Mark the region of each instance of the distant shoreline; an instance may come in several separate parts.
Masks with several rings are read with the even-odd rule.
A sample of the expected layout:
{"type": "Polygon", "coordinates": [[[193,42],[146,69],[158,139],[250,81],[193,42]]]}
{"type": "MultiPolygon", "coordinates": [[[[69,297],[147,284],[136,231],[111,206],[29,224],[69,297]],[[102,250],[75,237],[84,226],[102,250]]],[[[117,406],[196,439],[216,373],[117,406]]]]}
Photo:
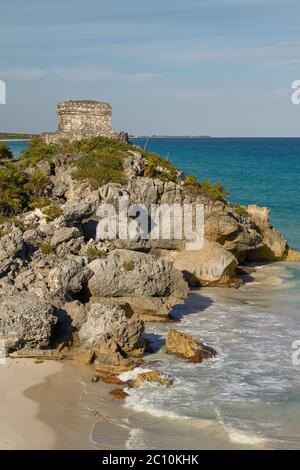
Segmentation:
{"type": "Polygon", "coordinates": [[[0,142],[18,142],[29,141],[32,139],[28,138],[17,139],[15,138],[3,138],[5,139],[0,139],[0,142]]]}
{"type": "Polygon", "coordinates": [[[198,139],[209,139],[213,137],[209,136],[204,136],[198,135],[200,136],[181,135],[129,135],[129,138],[133,138],[152,139],[162,139],[160,138],[168,139],[172,138],[173,139],[198,139]]]}

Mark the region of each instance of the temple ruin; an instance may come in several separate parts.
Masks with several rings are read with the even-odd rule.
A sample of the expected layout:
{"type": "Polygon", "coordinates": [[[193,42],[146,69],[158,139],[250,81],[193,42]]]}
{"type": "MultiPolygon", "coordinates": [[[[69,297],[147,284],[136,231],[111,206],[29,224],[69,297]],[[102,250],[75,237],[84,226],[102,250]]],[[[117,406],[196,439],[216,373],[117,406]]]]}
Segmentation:
{"type": "Polygon", "coordinates": [[[66,101],[58,104],[58,131],[42,134],[43,139],[48,143],[56,143],[63,139],[67,139],[71,141],[100,136],[125,140],[127,139],[127,134],[123,132],[119,132],[112,129],[111,125],[112,113],[112,109],[110,104],[106,102],[102,102],[86,100],[80,100],[76,101],[66,101]]]}

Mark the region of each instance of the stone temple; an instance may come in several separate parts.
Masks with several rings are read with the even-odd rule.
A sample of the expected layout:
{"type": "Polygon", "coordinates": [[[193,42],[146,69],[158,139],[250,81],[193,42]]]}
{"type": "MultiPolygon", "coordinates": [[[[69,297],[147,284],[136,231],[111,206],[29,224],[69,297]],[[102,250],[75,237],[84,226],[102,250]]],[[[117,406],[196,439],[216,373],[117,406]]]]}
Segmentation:
{"type": "Polygon", "coordinates": [[[106,102],[102,102],[85,100],[80,100],[76,101],[66,101],[58,104],[58,131],[42,134],[43,139],[48,143],[56,143],[63,139],[67,139],[71,141],[100,136],[123,140],[127,140],[127,134],[124,132],[119,132],[112,129],[111,125],[112,113],[112,109],[110,104],[106,102]]]}

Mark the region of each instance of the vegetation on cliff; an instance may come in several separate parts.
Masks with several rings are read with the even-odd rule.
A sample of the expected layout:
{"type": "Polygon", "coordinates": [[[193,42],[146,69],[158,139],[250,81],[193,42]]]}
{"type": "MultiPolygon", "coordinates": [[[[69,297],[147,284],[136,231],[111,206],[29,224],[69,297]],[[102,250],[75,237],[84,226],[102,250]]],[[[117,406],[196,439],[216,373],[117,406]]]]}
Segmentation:
{"type": "Polygon", "coordinates": [[[0,142],[0,160],[9,160],[13,158],[13,155],[11,151],[10,150],[8,145],[2,142],[0,142]]]}
{"type": "Polygon", "coordinates": [[[229,193],[222,185],[220,182],[213,183],[208,180],[200,181],[193,175],[185,176],[184,183],[184,188],[189,191],[195,194],[201,194],[210,198],[215,201],[219,201],[227,203],[226,197],[229,193]]]}
{"type": "MultiPolygon", "coordinates": [[[[99,137],[72,142],[64,140],[57,144],[46,144],[42,138],[34,137],[30,142],[27,150],[22,153],[18,163],[14,164],[9,162],[0,168],[0,215],[10,217],[19,213],[25,209],[42,208],[50,213],[49,217],[53,216],[53,204],[51,207],[51,176],[38,166],[43,162],[51,164],[55,156],[64,155],[70,156],[70,165],[73,169],[72,176],[75,180],[88,181],[94,190],[107,183],[115,183],[126,184],[127,180],[124,171],[124,160],[138,152],[142,162],[142,175],[167,182],[171,181],[182,185],[185,190],[197,194],[201,194],[210,198],[215,201],[227,202],[226,197],[228,193],[220,183],[212,183],[208,181],[198,181],[195,176],[187,176],[182,184],[180,172],[170,161],[155,154],[141,150],[132,144],[109,138],[99,137]]],[[[0,150],[9,158],[9,150],[5,144],[0,144],[0,150]]]]}

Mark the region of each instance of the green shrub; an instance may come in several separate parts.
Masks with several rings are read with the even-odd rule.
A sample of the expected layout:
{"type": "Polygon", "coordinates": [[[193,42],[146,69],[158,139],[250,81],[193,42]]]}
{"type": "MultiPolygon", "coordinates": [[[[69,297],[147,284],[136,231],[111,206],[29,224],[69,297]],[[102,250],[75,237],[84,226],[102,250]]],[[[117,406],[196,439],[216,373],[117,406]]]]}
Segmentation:
{"type": "Polygon", "coordinates": [[[134,269],[134,265],[135,266],[133,261],[131,260],[125,260],[122,265],[124,270],[127,271],[131,271],[134,269]]]}
{"type": "Polygon", "coordinates": [[[35,137],[31,139],[29,145],[27,149],[21,153],[20,159],[25,161],[27,166],[35,166],[39,161],[44,160],[51,162],[53,156],[59,153],[60,149],[59,145],[53,144],[48,144],[40,137],[35,137]]]}
{"type": "Polygon", "coordinates": [[[18,213],[27,206],[28,199],[28,195],[24,187],[26,181],[26,176],[22,174],[19,170],[17,166],[12,163],[9,163],[4,166],[0,168],[0,214],[3,216],[12,216],[18,213]]]}
{"type": "Polygon", "coordinates": [[[123,173],[123,160],[124,156],[119,152],[114,152],[109,149],[99,150],[93,151],[79,158],[75,163],[76,168],[72,175],[74,179],[81,180],[88,180],[95,189],[103,185],[111,182],[123,184],[126,184],[126,179],[123,173]]]}
{"type": "Polygon", "coordinates": [[[184,184],[184,188],[196,194],[200,194],[208,197],[215,201],[220,201],[226,203],[227,201],[226,196],[228,195],[228,191],[223,187],[221,183],[217,182],[212,184],[209,180],[199,181],[195,176],[191,175],[185,177],[184,184]]]}
{"type": "Polygon", "coordinates": [[[85,255],[89,257],[95,257],[93,258],[100,257],[103,255],[103,250],[94,247],[90,247],[90,246],[86,248],[85,255]]]}
{"type": "Polygon", "coordinates": [[[46,217],[46,221],[49,222],[53,221],[61,215],[62,215],[62,211],[59,207],[54,204],[51,205],[46,207],[45,206],[42,210],[43,213],[46,217]]]}
{"type": "Polygon", "coordinates": [[[40,251],[45,255],[50,254],[55,252],[55,247],[48,241],[41,243],[39,247],[40,251]]]}
{"type": "Polygon", "coordinates": [[[178,178],[177,174],[177,170],[169,160],[163,158],[156,154],[153,153],[141,152],[144,157],[144,172],[145,176],[161,179],[163,181],[170,181],[177,182],[178,178]]]}
{"type": "Polygon", "coordinates": [[[41,198],[32,198],[29,204],[30,209],[34,209],[38,208],[41,209],[45,207],[50,205],[51,203],[51,201],[47,198],[43,198],[43,197],[41,198]]]}
{"type": "Polygon", "coordinates": [[[239,204],[238,204],[234,206],[235,213],[236,211],[239,215],[245,217],[243,218],[248,218],[249,216],[249,214],[245,207],[239,204]]]}
{"type": "Polygon", "coordinates": [[[0,160],[8,160],[13,158],[13,155],[7,144],[3,142],[0,142],[0,160]]]}
{"type": "Polygon", "coordinates": [[[29,180],[25,185],[25,189],[35,198],[42,195],[46,192],[47,187],[49,187],[50,181],[49,176],[41,171],[39,170],[34,170],[31,174],[30,173],[29,180]]]}

